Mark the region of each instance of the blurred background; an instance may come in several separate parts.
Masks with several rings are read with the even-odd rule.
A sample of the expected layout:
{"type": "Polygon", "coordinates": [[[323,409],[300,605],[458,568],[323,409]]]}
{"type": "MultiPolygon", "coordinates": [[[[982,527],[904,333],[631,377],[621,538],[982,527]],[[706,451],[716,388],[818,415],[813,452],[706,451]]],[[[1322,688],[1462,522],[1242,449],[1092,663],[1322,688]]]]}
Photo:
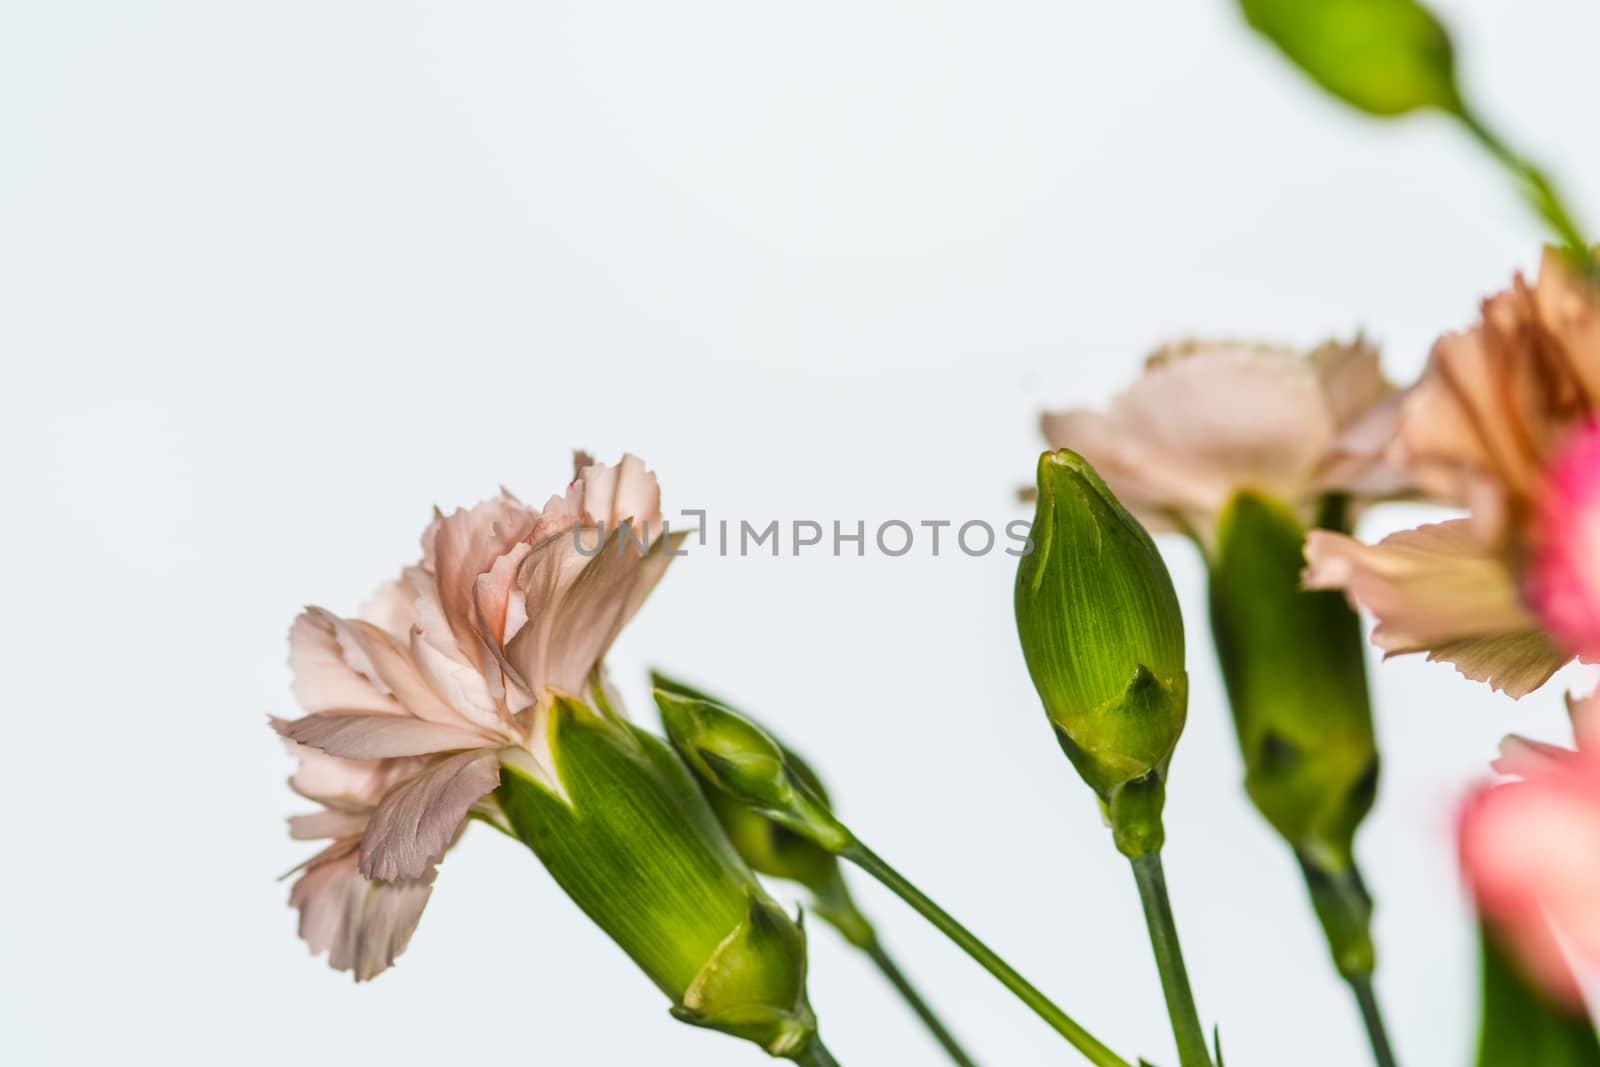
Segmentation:
{"type": "MultiPolygon", "coordinates": [[[[1011,520],[1038,450],[1036,410],[1106,400],[1154,344],[1191,332],[1308,343],[1365,330],[1402,380],[1416,373],[1435,334],[1470,322],[1478,299],[1536,261],[1540,232],[1494,170],[1442,119],[1380,125],[1337,108],[1251,35],[1228,3],[446,3],[9,2],[0,9],[0,432],[5,450],[7,707],[0,720],[6,873],[0,885],[0,1060],[19,1065],[155,1057],[174,1063],[468,1062],[755,1065],[759,1051],[670,1021],[663,998],[568,902],[526,851],[476,827],[449,859],[412,946],[393,971],[360,988],[306,954],[277,876],[309,853],[286,838],[288,764],[265,719],[290,712],[285,630],[305,602],[348,613],[411,557],[430,508],[474,502],[502,484],[539,501],[569,478],[568,448],[642,453],[659,473],[668,504],[746,520],[1011,520]]],[[[651,721],[644,671],[659,665],[760,713],[822,768],[843,811],[863,836],[1119,1051],[1174,1060],[1133,886],[1088,794],[1056,750],[1015,646],[1011,558],[918,550],[902,558],[692,556],[679,562],[610,659],[635,715],[651,721]]],[[[1365,1043],[1285,850],[1249,807],[1203,620],[1202,570],[1185,543],[1169,552],[1191,618],[1193,705],[1170,789],[1167,866],[1202,1015],[1220,1024],[1229,1064],[1364,1062],[1365,1043]]],[[[1386,780],[1359,847],[1380,903],[1381,986],[1405,1063],[1463,1064],[1471,1047],[1476,952],[1451,853],[1453,804],[1508,730],[1560,737],[1559,686],[1514,705],[1436,665],[1402,660],[1375,673],[1386,780]]],[[[1555,0],[1440,0],[1479,100],[1600,220],[1600,158],[1587,82],[1600,11],[1555,0]]],[[[873,886],[862,900],[985,1064],[1071,1063],[1075,1055],[973,965],[873,886]]],[[[817,926],[811,990],[831,1045],[844,1063],[939,1063],[922,1030],[863,963],[817,926]]],[[[1420,518],[1402,508],[1368,516],[1373,534],[1420,518]]]]}

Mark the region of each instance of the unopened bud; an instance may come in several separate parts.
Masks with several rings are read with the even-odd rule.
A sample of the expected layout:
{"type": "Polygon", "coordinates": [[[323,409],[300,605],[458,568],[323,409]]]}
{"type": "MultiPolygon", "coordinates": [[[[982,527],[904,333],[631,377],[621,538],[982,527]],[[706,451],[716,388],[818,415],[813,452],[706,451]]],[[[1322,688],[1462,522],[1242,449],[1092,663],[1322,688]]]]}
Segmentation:
{"type": "Polygon", "coordinates": [[[1151,538],[1080,455],[1065,449],[1044,454],[1039,461],[1037,509],[1031,533],[1037,549],[1020,560],[1015,595],[1018,630],[1029,672],[1063,750],[1106,807],[1120,847],[1131,856],[1159,845],[1160,784],[1185,723],[1187,698],[1183,627],[1178,603],[1167,569],[1151,538]],[[1119,804],[1118,791],[1135,783],[1140,796],[1119,804]],[[1121,812],[1137,813],[1137,824],[1118,820],[1121,812]]]}
{"type": "MultiPolygon", "coordinates": [[[[811,910],[836,928],[851,943],[861,948],[875,941],[875,931],[857,907],[845,883],[838,856],[717,787],[706,783],[706,797],[729,839],[742,858],[758,873],[804,886],[813,895],[811,910]]],[[[813,796],[831,811],[831,801],[820,777],[804,759],[774,737],[779,745],[787,768],[813,796]]],[[[713,696],[660,673],[651,672],[655,688],[685,698],[721,703],[713,696]]]]}
{"type": "Polygon", "coordinates": [[[853,837],[830,813],[826,801],[805,782],[779,743],[753,721],[714,701],[659,688],[654,693],[670,741],[701,781],[833,854],[840,852],[853,842],[853,837]]]}
{"type": "Polygon", "coordinates": [[[1327,873],[1350,867],[1355,831],[1373,805],[1380,765],[1373,730],[1360,621],[1338,592],[1305,590],[1300,585],[1306,529],[1281,504],[1253,493],[1241,493],[1228,505],[1221,519],[1210,579],[1211,622],[1246,772],[1245,788],[1260,813],[1309,862],[1327,873]]]}
{"type": "Polygon", "coordinates": [[[817,1026],[805,995],[806,956],[804,931],[770,899],[729,843],[694,779],[668,745],[645,731],[568,698],[558,698],[550,710],[546,733],[556,781],[543,780],[507,763],[495,795],[513,833],[533,850],[572,900],[619,945],[671,1000],[675,1016],[755,1042],[775,1056],[798,1056],[815,1041],[817,1026]]]}

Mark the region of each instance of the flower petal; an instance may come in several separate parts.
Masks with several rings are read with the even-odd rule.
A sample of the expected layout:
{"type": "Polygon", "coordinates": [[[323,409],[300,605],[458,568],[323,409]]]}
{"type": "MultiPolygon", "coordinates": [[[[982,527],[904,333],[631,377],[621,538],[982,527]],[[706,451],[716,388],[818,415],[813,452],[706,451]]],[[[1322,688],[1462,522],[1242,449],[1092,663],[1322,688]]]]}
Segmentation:
{"type": "Polygon", "coordinates": [[[372,624],[359,620],[336,620],[343,644],[358,644],[366,665],[380,685],[409,715],[442,725],[467,726],[471,720],[458,711],[433,688],[410,655],[409,650],[393,637],[372,624]]]}
{"type": "Polygon", "coordinates": [[[290,754],[298,760],[297,768],[290,778],[290,786],[295,792],[324,806],[343,811],[369,810],[377,801],[393,779],[391,765],[383,761],[340,758],[287,739],[290,721],[275,718],[268,721],[274,730],[283,737],[290,754]]]}
{"type": "Polygon", "coordinates": [[[446,653],[460,652],[457,657],[475,666],[483,666],[484,651],[476,623],[474,591],[478,577],[491,569],[495,561],[532,534],[540,519],[540,514],[505,495],[476,504],[471,510],[461,509],[437,521],[432,542],[431,571],[437,579],[438,602],[448,628],[454,636],[457,650],[441,647],[446,653]]]}
{"type": "Polygon", "coordinates": [[[364,875],[384,882],[422,877],[443,855],[457,835],[471,806],[499,784],[499,756],[494,750],[461,753],[442,760],[390,790],[373,813],[360,847],[360,869],[364,875]]]}
{"type": "Polygon", "coordinates": [[[335,839],[360,835],[365,831],[368,820],[368,813],[326,809],[316,812],[293,816],[289,820],[291,838],[299,840],[335,839]]]}
{"type": "Polygon", "coordinates": [[[535,548],[525,560],[518,581],[524,592],[528,620],[505,649],[509,662],[536,693],[550,688],[574,695],[582,692],[592,671],[670,561],[669,542],[658,539],[649,552],[642,555],[626,530],[615,530],[596,549],[581,551],[566,534],[535,548]]]}
{"type": "Polygon", "coordinates": [[[398,715],[335,711],[325,711],[291,721],[278,720],[273,724],[284,737],[332,755],[357,760],[371,760],[422,755],[483,747],[488,741],[483,735],[466,729],[398,715]]]}
{"type": "Polygon", "coordinates": [[[1394,534],[1373,547],[1328,531],[1311,531],[1306,546],[1307,569],[1302,577],[1308,588],[1339,588],[1378,619],[1372,642],[1392,655],[1426,651],[1430,658],[1453,663],[1463,674],[1519,697],[1543,683],[1568,658],[1554,649],[1520,601],[1511,573],[1473,535],[1468,520],[1452,520],[1394,534]]]}
{"type": "Polygon", "coordinates": [[[361,876],[353,847],[336,845],[306,868],[291,890],[290,904],[300,912],[299,932],[314,954],[328,953],[329,964],[337,970],[351,971],[358,982],[370,979],[391,965],[407,946],[431,893],[431,879],[380,885],[361,876]]]}
{"type": "Polygon", "coordinates": [[[1576,1004],[1580,993],[1559,938],[1564,938],[1581,956],[1600,961],[1600,918],[1593,905],[1600,892],[1600,767],[1573,757],[1557,769],[1533,772],[1524,780],[1481,788],[1469,800],[1460,818],[1459,837],[1462,868],[1483,912],[1503,934],[1525,967],[1551,992],[1576,1004]]]}
{"type": "Polygon", "coordinates": [[[334,616],[318,608],[309,608],[297,617],[290,629],[289,640],[290,647],[289,664],[293,673],[293,692],[299,704],[309,713],[337,708],[399,714],[402,710],[394,699],[383,692],[372,679],[350,664],[338,639],[334,616]]]}
{"type": "Polygon", "coordinates": [[[398,640],[405,640],[417,622],[415,606],[415,594],[409,581],[404,576],[381,586],[360,609],[358,617],[374,625],[398,640]]]}

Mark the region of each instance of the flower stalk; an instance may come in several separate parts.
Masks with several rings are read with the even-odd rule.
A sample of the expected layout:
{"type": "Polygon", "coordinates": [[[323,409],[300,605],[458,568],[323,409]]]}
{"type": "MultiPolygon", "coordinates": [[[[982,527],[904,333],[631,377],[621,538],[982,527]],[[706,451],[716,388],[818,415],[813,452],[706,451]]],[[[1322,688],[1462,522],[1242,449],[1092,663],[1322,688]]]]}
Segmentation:
{"type": "Polygon", "coordinates": [[[1040,699],[1069,761],[1098,797],[1117,849],[1132,862],[1182,1067],[1210,1067],[1210,1058],[1183,962],[1159,856],[1164,841],[1163,812],[1167,771],[1187,716],[1187,680],[1183,623],[1170,575],[1149,534],[1083,457],[1067,448],[1041,455],[1037,477],[1037,510],[1032,529],[1039,549],[1019,563],[1015,594],[1016,619],[1023,653],[1040,699]]]}
{"type": "Polygon", "coordinates": [[[1182,1067],[1212,1067],[1205,1034],[1194,1000],[1180,946],[1159,851],[1151,851],[1130,859],[1144,912],[1182,1067]]]}
{"type": "MultiPolygon", "coordinates": [[[[703,792],[735,849],[754,870],[766,876],[796,883],[810,891],[813,913],[835,928],[845,941],[866,955],[958,1067],[975,1067],[974,1061],[916,986],[888,952],[873,925],[858,907],[843,877],[839,857],[722,790],[706,785],[703,792]]],[[[783,760],[811,794],[831,811],[831,800],[817,773],[796,752],[779,744],[783,760]]],[[[658,672],[651,672],[654,687],[683,698],[716,704],[721,703],[707,693],[658,672]]]]}
{"type": "Polygon", "coordinates": [[[898,896],[964,951],[1097,1067],[1129,1067],[1128,1063],[1105,1046],[912,883],[862,843],[856,841],[841,852],[841,856],[855,864],[898,896]]]}
{"type": "Polygon", "coordinates": [[[853,863],[900,897],[985,969],[1097,1067],[1131,1067],[1063,1011],[1004,960],[856,837],[803,778],[782,747],[756,723],[713,701],[657,688],[654,694],[671,742],[703,783],[763,815],[834,856],[853,863]]]}

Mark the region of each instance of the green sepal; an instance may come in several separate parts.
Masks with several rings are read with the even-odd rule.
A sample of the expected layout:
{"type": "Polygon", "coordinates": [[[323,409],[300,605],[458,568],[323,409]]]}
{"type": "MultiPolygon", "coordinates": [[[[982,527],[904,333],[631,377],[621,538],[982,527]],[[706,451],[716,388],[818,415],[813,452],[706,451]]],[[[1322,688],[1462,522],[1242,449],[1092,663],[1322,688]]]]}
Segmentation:
{"type": "Polygon", "coordinates": [[[777,905],[764,897],[752,896],[746,919],[728,936],[698,974],[672,1013],[682,1021],[753,1041],[775,1057],[791,1056],[813,1041],[818,1027],[806,995],[806,939],[802,924],[792,921],[777,905]]]}
{"type": "Polygon", "coordinates": [[[495,795],[514,835],[537,855],[563,890],[681,1010],[694,1014],[696,1023],[748,1038],[760,1029],[753,1017],[763,1010],[772,1029],[761,1043],[766,1047],[811,1017],[804,996],[804,933],[764,894],[754,876],[727,839],[692,775],[668,745],[640,728],[564,696],[548,710],[547,741],[556,781],[547,781],[508,761],[495,795]]]}
{"type": "MultiPolygon", "coordinates": [[[[876,931],[858,908],[847,887],[837,856],[709,783],[702,783],[707,799],[732,844],[746,862],[760,874],[802,885],[813,895],[812,912],[832,926],[853,946],[864,949],[876,940],[876,931]]],[[[802,757],[775,737],[788,768],[810,792],[831,809],[831,800],[819,775],[802,757]]],[[[650,672],[654,688],[679,696],[730,706],[710,694],[657,671],[650,672]]]]}
{"type": "Polygon", "coordinates": [[[791,762],[782,746],[754,721],[714,701],[658,688],[654,694],[669,740],[702,783],[743,804],[829,853],[838,854],[855,842],[852,834],[833,816],[826,801],[791,762]]]}
{"type": "Polygon", "coordinates": [[[1066,449],[1042,454],[1039,462],[1037,508],[1031,534],[1036,550],[1020,559],[1015,590],[1015,608],[1020,641],[1030,675],[1063,749],[1080,775],[1108,806],[1121,786],[1154,774],[1163,778],[1185,723],[1187,699],[1183,625],[1170,575],[1152,539],[1081,456],[1066,449]]]}
{"type": "Polygon", "coordinates": [[[1376,967],[1376,948],[1371,934],[1372,900],[1356,867],[1352,864],[1331,873],[1303,854],[1298,857],[1317,916],[1338,972],[1348,980],[1371,977],[1376,967]]]}
{"type": "Polygon", "coordinates": [[[1306,530],[1281,503],[1247,491],[1232,498],[1221,517],[1210,577],[1210,613],[1213,633],[1246,772],[1245,788],[1260,813],[1307,861],[1331,876],[1352,866],[1354,833],[1374,805],[1380,761],[1374,736],[1361,622],[1338,591],[1307,591],[1300,586],[1306,530]]]}
{"type": "Polygon", "coordinates": [[[1447,31],[1425,7],[1412,0],[1239,0],[1247,21],[1326,91],[1362,111],[1377,116],[1395,116],[1430,107],[1454,113],[1461,110],[1461,98],[1456,82],[1453,48],[1447,31]]]}
{"type": "Polygon", "coordinates": [[[1108,802],[1103,803],[1103,810],[1113,833],[1114,842],[1121,853],[1131,859],[1160,851],[1164,844],[1164,828],[1162,815],[1165,799],[1165,782],[1162,774],[1152,771],[1143,778],[1117,786],[1108,802]]]}
{"type": "Polygon", "coordinates": [[[1477,1067],[1600,1067],[1600,1046],[1593,1023],[1585,1009],[1560,1004],[1532,985],[1498,942],[1496,935],[1487,928],[1480,928],[1483,1005],[1477,1067]]]}

